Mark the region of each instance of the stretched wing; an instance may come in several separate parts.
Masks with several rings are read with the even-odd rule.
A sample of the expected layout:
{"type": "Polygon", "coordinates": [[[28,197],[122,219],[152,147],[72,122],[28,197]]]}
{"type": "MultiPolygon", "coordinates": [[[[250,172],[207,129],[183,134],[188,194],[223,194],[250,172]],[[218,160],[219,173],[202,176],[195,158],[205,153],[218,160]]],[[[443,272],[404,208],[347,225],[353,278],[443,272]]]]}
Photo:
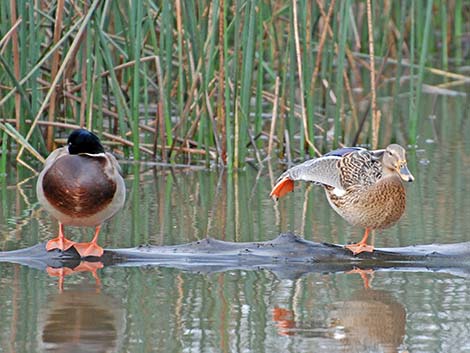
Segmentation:
{"type": "MultiPolygon", "coordinates": [[[[330,186],[335,188],[342,189],[346,188],[347,185],[344,184],[340,166],[343,165],[345,167],[350,166],[351,169],[356,168],[356,164],[360,164],[364,160],[368,160],[368,157],[362,157],[363,154],[373,154],[377,151],[369,151],[361,147],[346,147],[331,151],[319,158],[309,160],[299,165],[293,167],[286,171],[278,178],[278,182],[287,177],[294,181],[298,180],[303,181],[308,181],[330,186]],[[350,156],[358,155],[359,153],[360,158],[351,158],[350,156]],[[344,159],[347,159],[343,164],[339,161],[344,159]]],[[[385,150],[379,150],[377,152],[382,152],[385,150]]]]}
{"type": "Polygon", "coordinates": [[[289,169],[280,176],[270,195],[273,197],[278,198],[283,196],[294,189],[294,181],[305,181],[318,183],[342,190],[343,190],[338,167],[338,163],[342,158],[338,156],[324,156],[319,158],[310,160],[289,169]]]}
{"type": "Polygon", "coordinates": [[[288,177],[294,181],[305,181],[318,183],[340,188],[342,187],[339,174],[338,163],[341,159],[341,157],[333,156],[326,156],[315,159],[308,160],[303,163],[291,168],[282,174],[278,180],[288,177]]]}
{"type": "Polygon", "coordinates": [[[319,158],[310,160],[289,169],[280,176],[271,193],[272,197],[278,198],[293,190],[294,186],[294,181],[298,180],[318,183],[333,188],[333,192],[338,195],[342,194],[350,187],[360,187],[374,185],[382,176],[382,158],[384,150],[377,150],[369,151],[363,148],[357,147],[347,147],[332,151],[319,158]]]}

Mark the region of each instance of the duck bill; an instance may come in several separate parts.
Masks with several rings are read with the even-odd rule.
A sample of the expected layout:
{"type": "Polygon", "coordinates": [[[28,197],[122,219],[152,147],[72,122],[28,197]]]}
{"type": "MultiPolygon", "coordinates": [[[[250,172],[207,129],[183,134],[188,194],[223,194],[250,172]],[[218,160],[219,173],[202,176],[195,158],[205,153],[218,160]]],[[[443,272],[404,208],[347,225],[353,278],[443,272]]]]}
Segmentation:
{"type": "Polygon", "coordinates": [[[407,166],[405,163],[398,171],[398,172],[403,181],[411,182],[414,181],[414,178],[407,167],[407,166]]]}

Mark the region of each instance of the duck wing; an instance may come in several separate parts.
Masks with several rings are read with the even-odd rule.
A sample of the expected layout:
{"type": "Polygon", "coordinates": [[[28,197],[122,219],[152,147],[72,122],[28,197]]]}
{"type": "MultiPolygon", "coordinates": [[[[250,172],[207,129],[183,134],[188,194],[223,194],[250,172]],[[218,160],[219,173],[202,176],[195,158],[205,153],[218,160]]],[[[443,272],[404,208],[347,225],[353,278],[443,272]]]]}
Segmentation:
{"type": "Polygon", "coordinates": [[[53,164],[59,158],[65,155],[69,155],[67,147],[56,148],[53,152],[52,151],[45,161],[42,173],[45,173],[53,164]]]}
{"type": "Polygon", "coordinates": [[[363,151],[367,151],[367,150],[361,147],[346,147],[338,149],[329,152],[323,155],[323,157],[333,156],[342,157],[352,152],[363,151]]]}
{"type": "Polygon", "coordinates": [[[306,181],[341,188],[340,174],[339,171],[338,164],[342,157],[334,156],[324,156],[314,159],[308,160],[300,164],[289,169],[280,176],[278,180],[280,180],[286,177],[294,181],[306,181]]]}
{"type": "Polygon", "coordinates": [[[270,196],[278,199],[294,189],[294,181],[305,181],[317,183],[330,186],[338,189],[343,190],[339,172],[338,164],[341,159],[339,156],[324,156],[319,158],[308,160],[303,163],[293,167],[284,172],[278,179],[274,187],[271,192],[270,196]]]}
{"type": "Polygon", "coordinates": [[[374,184],[382,177],[383,169],[381,159],[384,150],[370,151],[361,149],[345,154],[338,163],[340,183],[343,188],[346,189],[352,186],[369,186],[374,184]]]}
{"type": "MultiPolygon", "coordinates": [[[[302,163],[289,169],[278,178],[278,182],[287,177],[294,181],[307,181],[330,186],[335,188],[342,189],[346,188],[345,187],[341,179],[348,179],[341,176],[340,162],[344,157],[353,153],[359,153],[367,152],[366,149],[359,147],[346,147],[331,151],[321,157],[309,160],[302,163]]],[[[348,160],[345,165],[354,164],[354,160],[350,161],[348,160]]]]}
{"type": "Polygon", "coordinates": [[[347,147],[332,151],[319,158],[309,160],[291,168],[286,171],[280,176],[271,192],[271,197],[278,198],[283,196],[294,189],[294,181],[305,181],[317,183],[332,188],[334,193],[338,195],[344,194],[346,190],[351,187],[361,187],[373,185],[382,177],[382,164],[381,159],[384,150],[369,151],[363,148],[357,147],[347,147]]]}

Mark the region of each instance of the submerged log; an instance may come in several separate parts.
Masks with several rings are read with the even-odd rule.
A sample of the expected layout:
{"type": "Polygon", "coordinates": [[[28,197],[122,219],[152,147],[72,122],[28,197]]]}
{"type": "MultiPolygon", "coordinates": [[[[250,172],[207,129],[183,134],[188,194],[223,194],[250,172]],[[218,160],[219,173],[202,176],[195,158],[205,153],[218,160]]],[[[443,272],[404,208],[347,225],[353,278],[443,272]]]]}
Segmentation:
{"type": "Polygon", "coordinates": [[[420,245],[392,248],[378,248],[373,252],[354,255],[342,246],[334,244],[312,242],[290,233],[278,235],[274,240],[262,242],[246,242],[242,243],[222,241],[211,238],[180,245],[152,246],[148,245],[124,249],[106,249],[101,258],[92,257],[84,259],[72,248],[64,252],[58,250],[46,251],[44,242],[31,247],[12,251],[0,252],[0,262],[8,262],[17,263],[43,270],[48,267],[57,268],[66,267],[72,269],[84,261],[91,262],[100,262],[105,266],[155,266],[170,267],[188,271],[205,272],[215,272],[239,269],[248,270],[266,269],[274,272],[280,277],[293,278],[308,272],[342,272],[357,268],[364,269],[414,271],[441,271],[463,276],[470,276],[470,243],[420,245]]]}

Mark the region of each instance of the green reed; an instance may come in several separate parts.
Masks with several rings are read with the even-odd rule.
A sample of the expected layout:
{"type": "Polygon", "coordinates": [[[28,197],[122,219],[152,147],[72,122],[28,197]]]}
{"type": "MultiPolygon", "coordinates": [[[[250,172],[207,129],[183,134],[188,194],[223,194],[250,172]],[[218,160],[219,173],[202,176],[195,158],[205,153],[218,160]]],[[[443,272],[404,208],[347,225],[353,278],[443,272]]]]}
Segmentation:
{"type": "MultiPolygon", "coordinates": [[[[461,64],[463,59],[462,44],[463,40],[462,35],[463,37],[464,25],[464,16],[463,14],[464,8],[462,0],[455,0],[454,17],[454,24],[455,46],[455,57],[457,64],[461,64]]],[[[468,13],[468,2],[466,5],[466,10],[468,13]]],[[[468,19],[467,17],[466,23],[468,23],[468,19]]]]}
{"type": "Polygon", "coordinates": [[[443,77],[450,81],[461,65],[468,65],[469,59],[462,43],[470,6],[467,1],[458,0],[450,5],[445,0],[372,1],[372,39],[368,33],[366,5],[360,1],[259,0],[177,1],[140,0],[128,3],[107,0],[78,3],[45,1],[32,4],[25,0],[13,0],[0,3],[0,120],[10,124],[23,136],[28,148],[15,138],[13,145],[26,165],[36,154],[46,156],[48,143],[67,136],[71,128],[82,126],[95,130],[115,148],[118,143],[125,158],[194,163],[224,163],[230,169],[242,167],[250,160],[261,165],[266,158],[270,139],[276,156],[287,159],[307,157],[345,143],[372,144],[371,136],[379,136],[380,145],[396,140],[401,143],[418,143],[422,83],[440,85],[443,77]],[[383,98],[399,100],[403,93],[409,96],[407,104],[394,104],[391,118],[382,117],[378,126],[372,124],[371,85],[377,88],[376,108],[384,115],[383,98]],[[374,41],[375,83],[371,83],[369,40],[374,41]],[[430,80],[426,72],[433,67],[446,70],[430,80]],[[269,114],[277,111],[273,134],[269,114]],[[64,11],[60,23],[56,23],[59,9],[64,11]],[[60,29],[54,39],[53,33],[56,25],[60,29]],[[275,93],[277,77],[279,84],[277,97],[275,93]],[[398,116],[406,121],[398,124],[398,116]]]}
{"type": "MultiPolygon", "coordinates": [[[[410,116],[409,127],[410,143],[415,145],[417,136],[417,126],[419,117],[420,109],[420,103],[421,99],[422,87],[424,76],[424,69],[426,64],[428,51],[430,33],[432,14],[432,10],[433,2],[428,0],[427,4],[425,16],[425,21],[424,28],[422,34],[420,55],[418,71],[418,77],[416,89],[416,97],[415,101],[413,105],[412,115],[410,116]]],[[[419,18],[423,17],[418,15],[418,19],[419,18]]],[[[417,8],[420,9],[419,5],[417,8]]]]}
{"type": "Polygon", "coordinates": [[[343,113],[344,93],[343,73],[345,62],[345,56],[347,32],[349,24],[347,12],[349,8],[349,1],[341,1],[340,6],[339,15],[342,20],[338,36],[339,45],[338,46],[338,66],[336,72],[335,84],[336,86],[335,94],[337,99],[334,117],[334,145],[337,146],[339,142],[340,135],[342,134],[341,121],[344,115],[343,113]]]}
{"type": "Polygon", "coordinates": [[[7,164],[7,153],[8,139],[8,135],[6,131],[5,130],[1,136],[1,143],[2,143],[1,147],[0,166],[0,177],[5,176],[7,172],[6,168],[7,164]]]}

